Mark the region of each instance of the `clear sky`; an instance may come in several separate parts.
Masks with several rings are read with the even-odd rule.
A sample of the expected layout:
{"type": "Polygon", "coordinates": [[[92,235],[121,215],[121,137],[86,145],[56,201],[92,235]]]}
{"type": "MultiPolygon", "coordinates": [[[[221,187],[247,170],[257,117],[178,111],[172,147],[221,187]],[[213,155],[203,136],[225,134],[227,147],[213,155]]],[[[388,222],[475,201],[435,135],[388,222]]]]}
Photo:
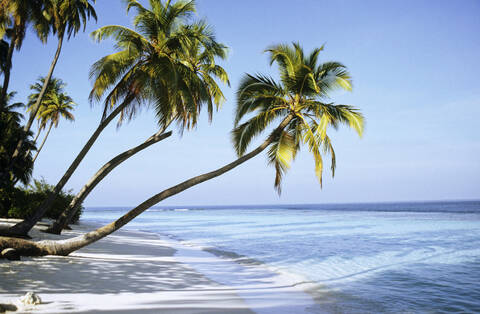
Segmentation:
{"type": "MultiPolygon", "coordinates": [[[[226,103],[210,125],[205,114],[196,130],[173,136],[138,154],[114,170],[90,195],[84,204],[88,206],[134,206],[156,193],[193,176],[216,168],[236,158],[228,135],[233,125],[234,93],[243,74],[257,72],[275,75],[275,69],[270,68],[264,50],[268,45],[298,41],[308,51],[325,43],[321,61],[340,61],[347,66],[353,76],[354,92],[333,94],[333,102],[355,105],[364,113],[367,123],[363,139],[350,130],[331,131],[337,156],[337,171],[334,180],[326,171],[323,190],[319,188],[313,170],[313,160],[304,149],[286,176],[281,197],[273,189],[274,169],[268,165],[264,153],[229,173],[193,188],[158,205],[194,205],[359,202],[461,199],[480,199],[480,88],[478,83],[480,66],[480,2],[476,0],[452,1],[328,1],[308,0],[229,1],[197,0],[198,18],[205,18],[214,27],[218,39],[230,48],[229,58],[223,65],[230,75],[231,87],[225,86],[226,103]]],[[[91,88],[88,73],[91,63],[114,51],[110,42],[94,43],[89,36],[90,32],[101,26],[112,24],[130,25],[133,14],[126,16],[124,2],[115,0],[97,0],[98,23],[90,22],[86,31],[66,42],[54,74],[68,84],[66,90],[79,105],[75,112],[76,121],[71,123],[64,121],[53,131],[38,159],[34,172],[36,179],[42,176],[50,183],[56,183],[98,124],[101,112],[100,106],[90,106],[87,98],[91,88]]],[[[101,136],[66,186],[77,192],[102,165],[117,154],[137,144],[157,131],[153,110],[145,109],[136,119],[118,129],[112,124],[101,136]]],[[[19,92],[16,101],[25,101],[29,93],[28,87],[38,76],[46,74],[56,47],[56,39],[52,37],[45,47],[30,31],[21,51],[14,55],[11,89],[19,92]]]]}

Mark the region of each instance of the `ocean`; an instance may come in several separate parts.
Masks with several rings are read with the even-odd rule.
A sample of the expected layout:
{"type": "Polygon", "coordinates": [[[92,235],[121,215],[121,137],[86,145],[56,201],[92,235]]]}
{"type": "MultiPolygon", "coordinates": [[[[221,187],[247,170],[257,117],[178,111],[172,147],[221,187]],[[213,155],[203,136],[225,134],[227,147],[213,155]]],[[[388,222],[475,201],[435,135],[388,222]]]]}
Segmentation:
{"type": "MultiPolygon", "coordinates": [[[[160,207],[152,208],[127,225],[126,229],[148,231],[185,246],[196,247],[223,260],[252,265],[257,264],[279,273],[288,274],[297,278],[298,284],[309,283],[316,287],[313,292],[322,306],[310,311],[324,313],[480,313],[480,201],[451,201],[445,202],[378,203],[366,204],[277,205],[160,207]]],[[[119,217],[131,208],[123,207],[92,207],[86,209],[80,221],[104,225],[119,217]]]]}

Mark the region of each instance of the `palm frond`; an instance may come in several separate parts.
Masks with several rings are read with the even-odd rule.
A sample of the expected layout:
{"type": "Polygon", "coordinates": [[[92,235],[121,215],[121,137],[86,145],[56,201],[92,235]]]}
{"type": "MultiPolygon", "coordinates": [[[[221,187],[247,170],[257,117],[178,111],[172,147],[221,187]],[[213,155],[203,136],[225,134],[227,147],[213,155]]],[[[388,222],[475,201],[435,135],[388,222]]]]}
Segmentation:
{"type": "Polygon", "coordinates": [[[269,163],[274,165],[276,173],[274,186],[278,194],[281,194],[281,184],[283,176],[290,167],[291,162],[294,157],[296,148],[295,141],[294,137],[288,132],[282,131],[275,139],[270,146],[267,154],[268,156],[269,163]]]}
{"type": "Polygon", "coordinates": [[[237,105],[235,114],[234,125],[238,125],[239,121],[248,113],[258,110],[262,110],[264,111],[268,109],[279,108],[287,108],[287,103],[283,97],[284,92],[280,86],[270,77],[259,75],[254,76],[246,74],[243,78],[240,83],[237,93],[237,105]]]}
{"type": "Polygon", "coordinates": [[[244,123],[240,124],[232,130],[232,140],[236,151],[238,156],[240,156],[244,154],[250,143],[254,138],[267,128],[270,123],[276,118],[282,116],[283,112],[280,110],[273,111],[267,110],[259,112],[254,116],[244,123]]]}
{"type": "Polygon", "coordinates": [[[336,157],[334,149],[330,139],[328,136],[326,136],[323,141],[323,153],[331,156],[331,167],[332,177],[336,176],[335,175],[336,165],[336,157]]]}
{"type": "Polygon", "coordinates": [[[335,107],[337,107],[340,113],[340,120],[351,128],[355,130],[360,137],[362,137],[364,129],[365,121],[364,117],[360,112],[359,110],[351,106],[345,105],[338,105],[335,107]]]}

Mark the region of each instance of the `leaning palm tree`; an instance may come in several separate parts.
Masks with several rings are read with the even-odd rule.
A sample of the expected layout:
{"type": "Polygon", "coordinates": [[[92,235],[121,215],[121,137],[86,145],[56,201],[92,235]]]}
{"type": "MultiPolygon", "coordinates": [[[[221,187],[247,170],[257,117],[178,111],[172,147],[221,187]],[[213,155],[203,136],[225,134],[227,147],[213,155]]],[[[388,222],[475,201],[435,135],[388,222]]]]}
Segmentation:
{"type": "MultiPolygon", "coordinates": [[[[43,28],[43,33],[47,33],[50,27],[51,32],[57,36],[58,42],[56,52],[50,66],[48,73],[45,78],[44,83],[36,101],[33,106],[28,120],[24,127],[25,132],[29,131],[40,107],[41,102],[45,94],[60,54],[65,36],[69,39],[77,34],[81,29],[85,30],[87,19],[91,18],[97,19],[96,13],[90,0],[45,0],[42,13],[49,23],[49,28],[43,28]]],[[[12,156],[13,161],[17,157],[24,141],[19,141],[16,149],[12,156]]]]}
{"type": "Polygon", "coordinates": [[[47,131],[42,142],[38,148],[36,153],[33,159],[33,163],[37,158],[39,153],[42,149],[46,141],[53,126],[58,127],[58,124],[62,117],[63,119],[70,121],[74,121],[74,116],[71,112],[76,104],[73,102],[72,98],[64,93],[59,94],[53,94],[49,95],[47,99],[45,99],[40,110],[38,114],[40,122],[38,123],[45,128],[46,123],[50,123],[47,131]]]}
{"type": "MultiPolygon", "coordinates": [[[[104,110],[100,124],[55,187],[54,192],[40,205],[35,214],[9,229],[10,235],[25,235],[50,207],[56,196],[62,189],[103,130],[114,118],[119,117],[119,123],[126,119],[132,119],[141,106],[152,105],[155,109],[162,134],[172,122],[176,122],[181,130],[194,127],[203,104],[207,103],[210,116],[214,107],[218,108],[224,99],[223,94],[216,84],[214,77],[228,83],[228,78],[223,68],[213,65],[201,65],[207,62],[213,63],[215,57],[226,58],[226,49],[224,45],[217,43],[211,30],[205,22],[189,22],[195,8],[193,1],[162,2],[158,0],[150,0],[150,10],[134,0],[128,0],[127,11],[134,9],[138,12],[134,20],[135,30],[116,25],[102,27],[93,33],[94,40],[100,41],[112,37],[116,42],[117,52],[102,58],[92,66],[91,76],[94,80],[94,86],[90,96],[92,101],[103,99],[104,110]],[[188,54],[188,48],[194,44],[199,45],[198,54],[208,56],[197,62],[195,67],[190,66],[192,62],[187,60],[187,55],[193,60],[192,53],[188,54]]],[[[122,161],[131,155],[123,155],[115,161],[122,161]]],[[[155,139],[166,138],[154,135],[155,139]]]]}
{"type": "Polygon", "coordinates": [[[165,199],[203,182],[220,176],[259,154],[268,148],[268,159],[276,168],[275,188],[279,190],[282,175],[289,166],[302,144],[306,145],[315,158],[315,173],[321,183],[323,166],[322,153],[330,154],[332,173],[336,165],[333,147],[327,132],[330,127],[336,128],[341,124],[346,124],[362,136],[364,118],[357,109],[346,105],[336,105],[328,101],[330,92],[339,88],[351,90],[351,79],[345,67],[337,62],[318,63],[318,56],[322,48],[316,49],[306,57],[300,45],[294,43],[293,46],[279,45],[268,48],[271,63],[278,63],[281,81],[277,82],[270,77],[262,75],[245,75],[238,90],[235,126],[232,137],[235,148],[240,157],[234,161],[213,171],[199,175],[169,188],[151,197],[115,221],[98,229],[77,237],[66,240],[53,242],[49,241],[33,242],[0,238],[0,249],[15,245],[21,254],[52,255],[67,255],[114,232],[152,206],[165,199]],[[273,130],[259,146],[249,152],[245,153],[252,139],[274,123],[273,130]],[[246,121],[241,123],[249,114],[253,115],[246,121]]]}
{"type": "MultiPolygon", "coordinates": [[[[155,104],[160,130],[141,144],[122,153],[113,158],[99,169],[95,175],[89,180],[72,201],[68,207],[47,231],[51,233],[59,234],[79,209],[82,203],[88,195],[102,179],[116,167],[138,152],[170,136],[172,132],[165,132],[168,126],[174,121],[178,122],[180,133],[186,128],[195,127],[202,104],[206,104],[210,122],[214,109],[218,108],[224,100],[224,96],[215,80],[216,79],[228,84],[228,76],[224,69],[215,62],[217,57],[222,59],[226,57],[226,47],[213,40],[213,34],[205,22],[194,23],[180,27],[176,30],[170,28],[175,24],[163,26],[164,31],[159,32],[151,21],[161,21],[160,16],[168,16],[174,13],[173,8],[162,7],[160,2],[152,1],[152,10],[147,10],[135,1],[131,1],[129,7],[136,7],[140,17],[135,20],[135,27],[150,30],[143,34],[144,40],[148,38],[163,38],[163,43],[157,42],[150,43],[148,50],[143,52],[147,56],[137,56],[138,59],[147,58],[152,59],[151,52],[157,57],[162,46],[164,46],[164,52],[176,66],[173,74],[177,81],[171,81],[155,77],[148,78],[149,82],[143,82],[147,76],[143,73],[149,71],[155,73],[165,60],[161,60],[147,64],[143,64],[143,68],[138,70],[138,80],[143,86],[143,93],[151,93],[149,100],[155,104]],[[184,42],[181,46],[176,46],[180,37],[184,42]],[[163,37],[166,33],[170,33],[171,38],[163,37]]],[[[110,55],[93,66],[96,87],[92,90],[92,97],[97,97],[105,91],[106,81],[102,81],[111,70],[112,62],[118,62],[116,55],[110,55]]],[[[124,28],[116,26],[99,29],[94,36],[105,36],[104,32],[111,32],[115,31],[119,34],[126,32],[124,28]]],[[[120,92],[124,85],[133,83],[125,82],[123,78],[117,81],[110,94],[120,92]]],[[[119,47],[125,46],[132,39],[131,34],[117,37],[119,47]]],[[[182,8],[189,8],[190,2],[176,2],[177,12],[182,8]]],[[[124,110],[131,115],[136,110],[134,106],[139,104],[129,104],[124,110]]]]}

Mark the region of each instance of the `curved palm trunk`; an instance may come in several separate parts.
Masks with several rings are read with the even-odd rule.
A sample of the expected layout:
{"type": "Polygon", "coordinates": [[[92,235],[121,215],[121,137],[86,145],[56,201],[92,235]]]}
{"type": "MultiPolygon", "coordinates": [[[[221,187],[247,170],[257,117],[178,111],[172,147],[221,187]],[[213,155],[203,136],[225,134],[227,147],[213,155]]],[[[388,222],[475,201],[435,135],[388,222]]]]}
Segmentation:
{"type": "Polygon", "coordinates": [[[65,173],[54,188],[54,191],[49,196],[40,206],[36,211],[34,215],[11,227],[7,230],[0,233],[7,236],[27,236],[32,227],[40,220],[51,206],[57,195],[62,190],[64,186],[76,169],[103,130],[125,107],[130,99],[126,99],[123,103],[110,113],[99,125],[65,173]]]}
{"type": "MultiPolygon", "coordinates": [[[[32,111],[26,124],[24,127],[24,131],[27,132],[29,131],[37,114],[40,107],[40,104],[43,99],[45,93],[48,85],[52,76],[62,48],[63,40],[63,31],[59,36],[57,48],[54,58],[51,63],[49,71],[44,81],[44,83],[37,99],[33,107],[32,106],[32,111]]],[[[16,148],[12,156],[12,163],[18,155],[20,153],[21,147],[23,144],[23,138],[18,143],[16,148]]]]}
{"type": "MultiPolygon", "coordinates": [[[[43,140],[34,157],[32,161],[34,163],[37,158],[39,154],[39,153],[43,147],[50,132],[53,126],[53,122],[51,122],[46,134],[43,140]]],[[[38,137],[38,134],[35,140],[36,141],[38,137]]]]}
{"type": "Polygon", "coordinates": [[[6,67],[4,73],[4,80],[0,96],[0,101],[4,103],[8,91],[10,76],[12,63],[13,53],[17,36],[15,31],[14,31],[12,36],[7,54],[7,58],[6,67]]]}
{"type": "Polygon", "coordinates": [[[0,237],[0,249],[10,248],[11,247],[15,249],[22,255],[28,255],[25,253],[33,253],[38,256],[45,255],[60,255],[65,256],[77,250],[101,239],[105,237],[119,229],[152,206],[165,199],[203,182],[212,179],[225,173],[231,170],[262,152],[286,126],[294,116],[288,115],[264,142],[253,151],[218,169],[192,178],[165,190],[151,197],[115,221],[109,224],[80,236],[65,240],[57,241],[44,241],[34,242],[18,239],[13,239],[10,241],[6,238],[0,237]]]}
{"type": "Polygon", "coordinates": [[[106,176],[115,168],[127,159],[146,148],[162,140],[171,136],[172,132],[163,133],[167,126],[150,137],[145,142],[118,155],[102,166],[92,178],[87,183],[75,197],[71,202],[66,210],[64,210],[58,219],[46,231],[47,233],[60,234],[62,231],[72,219],[77,212],[84,200],[100,181],[106,176]]]}

